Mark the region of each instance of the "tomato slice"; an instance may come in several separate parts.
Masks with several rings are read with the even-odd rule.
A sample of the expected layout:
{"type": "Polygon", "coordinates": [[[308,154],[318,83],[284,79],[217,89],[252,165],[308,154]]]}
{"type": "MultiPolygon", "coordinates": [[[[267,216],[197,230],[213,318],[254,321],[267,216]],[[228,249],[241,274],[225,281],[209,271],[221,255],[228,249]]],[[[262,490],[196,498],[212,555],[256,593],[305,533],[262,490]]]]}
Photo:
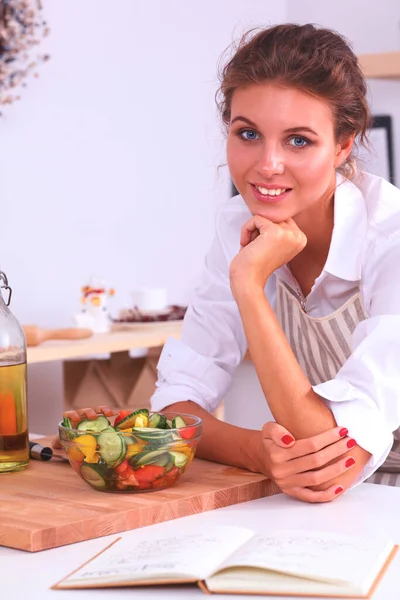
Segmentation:
{"type": "Polygon", "coordinates": [[[121,464],[114,468],[115,473],[120,477],[123,477],[127,475],[127,471],[128,471],[130,467],[127,459],[125,459],[121,464]]]}
{"type": "Polygon", "coordinates": [[[179,470],[177,467],[173,467],[169,472],[158,478],[152,483],[152,489],[157,489],[165,487],[170,487],[175,481],[178,478],[179,474],[179,470]]]}
{"type": "Polygon", "coordinates": [[[182,430],[178,430],[179,432],[180,437],[183,439],[190,439],[194,437],[196,429],[195,427],[185,427],[187,428],[182,428],[182,430]]]}
{"type": "Polygon", "coordinates": [[[166,468],[156,465],[146,465],[135,470],[134,471],[135,477],[139,484],[150,484],[156,479],[164,474],[166,468]]]}

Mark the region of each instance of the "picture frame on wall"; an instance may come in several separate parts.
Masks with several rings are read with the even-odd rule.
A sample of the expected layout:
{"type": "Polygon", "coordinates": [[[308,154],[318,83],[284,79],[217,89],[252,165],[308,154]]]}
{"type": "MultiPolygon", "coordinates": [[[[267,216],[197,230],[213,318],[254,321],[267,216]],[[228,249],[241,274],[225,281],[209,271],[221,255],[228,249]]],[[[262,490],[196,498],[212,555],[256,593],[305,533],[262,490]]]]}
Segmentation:
{"type": "Polygon", "coordinates": [[[366,171],[384,178],[395,185],[394,161],[393,140],[393,130],[392,117],[389,115],[374,115],[371,128],[368,131],[368,138],[370,145],[369,149],[360,148],[358,155],[362,162],[362,168],[366,171]]]}
{"type": "MultiPolygon", "coordinates": [[[[389,115],[373,115],[372,122],[367,134],[370,145],[369,149],[360,147],[357,155],[361,162],[362,169],[368,172],[382,177],[395,185],[393,138],[393,128],[392,117],[389,115]]],[[[238,192],[232,181],[231,186],[231,196],[237,195],[238,192]]]]}

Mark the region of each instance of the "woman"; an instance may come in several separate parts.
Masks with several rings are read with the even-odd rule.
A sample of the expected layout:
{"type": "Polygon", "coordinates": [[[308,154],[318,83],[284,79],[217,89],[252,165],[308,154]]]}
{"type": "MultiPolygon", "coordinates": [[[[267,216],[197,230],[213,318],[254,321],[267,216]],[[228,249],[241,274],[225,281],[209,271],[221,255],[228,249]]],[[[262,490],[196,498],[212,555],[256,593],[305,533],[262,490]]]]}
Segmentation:
{"type": "Polygon", "coordinates": [[[307,502],[326,502],[338,497],[348,488],[366,479],[396,484],[396,475],[374,474],[379,467],[397,471],[395,449],[383,465],[393,445],[393,432],[400,426],[400,368],[396,363],[400,340],[400,191],[380,178],[356,171],[354,159],[355,142],[364,143],[370,115],[366,97],[366,85],[356,58],[346,41],[335,32],[310,26],[284,24],[246,36],[223,70],[220,92],[221,115],[227,130],[227,157],[231,176],[240,195],[222,204],[218,211],[215,240],[208,254],[202,281],[185,316],[182,341],[168,340],[160,359],[158,387],[152,398],[152,410],[166,409],[199,415],[203,420],[203,437],[196,456],[264,473],[273,479],[286,494],[307,502]],[[275,422],[264,424],[261,431],[246,430],[217,420],[212,414],[224,397],[234,372],[248,349],[275,422]]]}

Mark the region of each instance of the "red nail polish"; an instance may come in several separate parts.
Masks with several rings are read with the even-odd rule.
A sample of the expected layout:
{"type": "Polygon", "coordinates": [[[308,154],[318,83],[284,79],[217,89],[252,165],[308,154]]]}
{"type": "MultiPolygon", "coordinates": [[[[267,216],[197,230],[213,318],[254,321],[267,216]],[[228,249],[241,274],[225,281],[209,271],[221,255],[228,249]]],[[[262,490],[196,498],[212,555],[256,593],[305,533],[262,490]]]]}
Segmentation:
{"type": "Polygon", "coordinates": [[[350,439],[347,443],[348,444],[346,444],[348,448],[352,448],[356,446],[357,444],[357,443],[354,439],[350,439]]]}
{"type": "Polygon", "coordinates": [[[295,439],[290,435],[284,435],[281,439],[284,444],[288,445],[295,441],[295,439]]]}
{"type": "Polygon", "coordinates": [[[351,457],[347,459],[345,463],[345,467],[348,468],[354,465],[356,461],[355,460],[353,457],[351,457]]]}
{"type": "Polygon", "coordinates": [[[342,428],[341,430],[340,428],[339,434],[342,438],[343,437],[347,436],[348,432],[348,429],[346,428],[342,428]]]}
{"type": "Polygon", "coordinates": [[[334,495],[336,495],[340,494],[343,490],[344,488],[342,486],[338,486],[340,487],[337,487],[334,493],[336,494],[334,495]]]}

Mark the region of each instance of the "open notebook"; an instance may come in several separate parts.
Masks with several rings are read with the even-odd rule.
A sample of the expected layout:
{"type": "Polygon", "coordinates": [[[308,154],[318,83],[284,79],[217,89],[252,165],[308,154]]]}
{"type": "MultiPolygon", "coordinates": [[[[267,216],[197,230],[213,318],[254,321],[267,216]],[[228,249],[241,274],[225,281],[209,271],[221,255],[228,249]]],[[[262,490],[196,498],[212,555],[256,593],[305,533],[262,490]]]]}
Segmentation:
{"type": "Polygon", "coordinates": [[[174,529],[159,535],[142,530],[134,544],[130,538],[119,538],[82,566],[53,586],[53,589],[93,588],[186,583],[197,583],[205,592],[302,596],[369,597],[398,548],[386,539],[352,537],[326,532],[310,532],[298,530],[279,530],[268,533],[256,533],[246,528],[233,526],[219,526],[208,532],[198,529],[175,533],[174,529]]]}

